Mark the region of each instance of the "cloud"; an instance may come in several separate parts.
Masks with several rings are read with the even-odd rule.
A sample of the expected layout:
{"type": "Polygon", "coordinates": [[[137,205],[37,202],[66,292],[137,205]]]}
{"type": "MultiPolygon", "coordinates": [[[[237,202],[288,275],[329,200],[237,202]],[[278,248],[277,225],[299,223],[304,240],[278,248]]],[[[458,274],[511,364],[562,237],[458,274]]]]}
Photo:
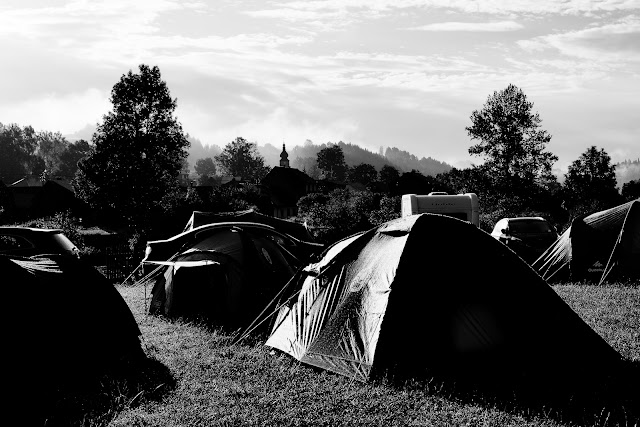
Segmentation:
{"type": "Polygon", "coordinates": [[[424,31],[433,31],[437,32],[446,31],[454,31],[458,32],[462,31],[471,32],[496,32],[515,31],[524,28],[521,24],[513,21],[501,21],[497,22],[489,22],[485,23],[481,22],[446,22],[430,24],[417,27],[410,28],[407,30],[424,31]]]}
{"type": "Polygon", "coordinates": [[[89,89],[83,92],[61,95],[52,93],[40,98],[32,98],[16,104],[6,105],[0,105],[0,115],[5,123],[16,123],[22,126],[31,125],[37,130],[44,130],[66,134],[74,132],[90,123],[95,123],[112,108],[108,98],[108,93],[97,89],[89,89]]]}
{"type": "Polygon", "coordinates": [[[529,15],[547,15],[551,14],[574,15],[583,15],[587,16],[597,13],[605,13],[638,10],[637,0],[595,0],[591,1],[575,0],[560,1],[554,0],[539,0],[535,1],[525,0],[326,0],[298,1],[276,1],[271,8],[247,12],[253,16],[283,19],[294,22],[323,22],[328,24],[332,29],[334,25],[329,21],[336,20],[345,23],[372,17],[392,16],[400,10],[413,10],[420,11],[434,9],[479,14],[507,15],[515,13],[529,15]]]}
{"type": "Polygon", "coordinates": [[[565,56],[580,58],[604,64],[608,67],[622,63],[640,62],[640,17],[631,15],[623,18],[615,22],[575,31],[546,35],[527,40],[518,41],[519,46],[528,51],[537,52],[550,48],[555,49],[565,56]]]}
{"type": "Polygon", "coordinates": [[[200,114],[204,120],[195,120],[187,119],[182,123],[185,130],[205,143],[212,143],[222,146],[239,136],[263,145],[269,143],[276,145],[281,144],[283,140],[289,145],[299,145],[309,138],[319,142],[337,141],[348,139],[349,135],[358,134],[358,125],[353,119],[336,115],[328,115],[322,118],[306,118],[290,108],[282,106],[276,107],[269,112],[259,117],[247,115],[243,120],[233,123],[212,120],[208,112],[196,111],[197,107],[191,106],[181,110],[190,118],[195,118],[200,114]]]}

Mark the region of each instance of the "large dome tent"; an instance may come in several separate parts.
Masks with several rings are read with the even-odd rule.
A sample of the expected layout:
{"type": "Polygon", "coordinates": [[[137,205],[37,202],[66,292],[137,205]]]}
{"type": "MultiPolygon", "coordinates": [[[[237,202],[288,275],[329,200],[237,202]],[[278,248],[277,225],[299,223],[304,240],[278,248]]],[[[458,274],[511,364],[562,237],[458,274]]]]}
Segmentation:
{"type": "Polygon", "coordinates": [[[337,242],[325,251],[318,262],[310,264],[296,274],[290,283],[290,298],[280,306],[267,345],[290,355],[301,362],[363,381],[389,374],[405,377],[430,377],[448,378],[499,387],[503,385],[534,393],[541,391],[548,394],[604,378],[620,367],[621,356],[579,317],[534,270],[514,253],[483,231],[466,222],[437,214],[421,214],[403,217],[337,242]]]}
{"type": "Polygon", "coordinates": [[[169,239],[148,242],[146,255],[141,264],[154,267],[158,272],[150,279],[145,278],[145,282],[154,281],[149,312],[173,318],[183,317],[201,319],[213,325],[229,329],[238,329],[243,327],[258,314],[263,307],[308,259],[313,250],[321,251],[322,246],[299,241],[267,225],[248,222],[225,222],[202,225],[188,230],[169,239]]]}

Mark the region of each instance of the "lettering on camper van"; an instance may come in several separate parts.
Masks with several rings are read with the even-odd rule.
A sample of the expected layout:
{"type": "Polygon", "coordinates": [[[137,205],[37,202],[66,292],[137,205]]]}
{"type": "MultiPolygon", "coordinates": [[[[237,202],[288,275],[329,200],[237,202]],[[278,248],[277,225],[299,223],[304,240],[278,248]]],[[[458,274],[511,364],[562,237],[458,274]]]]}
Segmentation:
{"type": "Polygon", "coordinates": [[[401,205],[402,216],[406,216],[423,213],[434,213],[453,217],[470,222],[479,227],[478,199],[476,193],[469,193],[453,195],[439,192],[426,195],[408,194],[403,195],[401,205]]]}

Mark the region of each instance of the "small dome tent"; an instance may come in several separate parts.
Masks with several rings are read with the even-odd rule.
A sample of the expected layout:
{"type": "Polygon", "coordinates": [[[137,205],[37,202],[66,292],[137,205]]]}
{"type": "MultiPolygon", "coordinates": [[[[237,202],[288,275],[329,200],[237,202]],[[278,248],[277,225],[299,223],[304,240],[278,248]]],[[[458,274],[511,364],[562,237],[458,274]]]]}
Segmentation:
{"type": "Polygon", "coordinates": [[[613,369],[622,358],[566,304],[544,280],[514,253],[480,229],[464,221],[436,214],[420,214],[400,218],[337,242],[323,253],[320,260],[299,271],[289,283],[292,289],[279,310],[266,345],[289,354],[301,362],[364,381],[384,373],[413,377],[434,376],[494,384],[525,384],[528,390],[557,388],[564,384],[592,380],[599,370],[613,369]]]}
{"type": "Polygon", "coordinates": [[[159,265],[161,274],[155,276],[149,313],[163,315],[173,318],[182,317],[203,319],[213,325],[232,329],[241,328],[257,316],[260,311],[293,275],[296,269],[305,264],[312,251],[319,251],[323,246],[299,241],[264,224],[244,222],[226,222],[199,226],[168,239],[148,242],[146,255],[142,265],[159,265]]]}
{"type": "Polygon", "coordinates": [[[8,364],[19,377],[19,385],[15,388],[24,389],[24,395],[10,386],[11,394],[26,400],[37,410],[41,409],[38,404],[48,400],[55,391],[64,385],[99,376],[113,368],[117,369],[133,361],[142,360],[145,356],[140,343],[140,331],[133,315],[122,296],[109,280],[92,267],[73,257],[53,254],[28,257],[0,255],[0,267],[3,271],[2,282],[9,311],[15,310],[9,331],[8,356],[13,361],[8,364]]]}
{"type": "Polygon", "coordinates": [[[594,213],[587,216],[575,219],[570,226],[532,265],[544,279],[550,282],[591,280],[600,283],[611,280],[640,278],[640,198],[612,208],[594,213]]]}

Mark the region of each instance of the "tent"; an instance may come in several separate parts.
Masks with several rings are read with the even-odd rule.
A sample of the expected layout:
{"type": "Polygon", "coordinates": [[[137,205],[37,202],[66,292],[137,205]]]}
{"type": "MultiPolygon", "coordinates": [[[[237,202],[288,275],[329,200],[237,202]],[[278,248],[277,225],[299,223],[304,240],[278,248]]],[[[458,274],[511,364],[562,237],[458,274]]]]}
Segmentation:
{"type": "Polygon", "coordinates": [[[246,222],[227,222],[199,226],[179,234],[169,239],[148,242],[143,265],[160,266],[155,276],[149,312],[174,318],[180,317],[199,318],[217,326],[233,329],[241,327],[257,316],[260,311],[293,275],[296,269],[306,264],[311,253],[322,250],[322,245],[299,241],[266,225],[246,222]]]}
{"type": "MultiPolygon", "coordinates": [[[[5,311],[15,311],[6,318],[11,320],[11,325],[6,328],[10,338],[6,345],[6,354],[12,361],[6,365],[19,374],[19,386],[30,393],[24,399],[29,402],[39,394],[45,394],[59,387],[61,383],[84,379],[93,375],[98,375],[108,369],[144,356],[140,343],[140,331],[132,313],[117,289],[101,274],[91,266],[73,257],[52,254],[27,257],[0,255],[0,265],[5,301],[5,311]]],[[[12,393],[18,392],[9,387],[12,393]]]]}
{"type": "Polygon", "coordinates": [[[287,234],[301,241],[313,242],[314,238],[303,224],[273,217],[262,214],[251,209],[241,211],[217,213],[198,211],[194,211],[191,216],[184,229],[186,231],[196,228],[202,225],[223,222],[249,222],[258,223],[271,226],[280,232],[287,234]]]}
{"type": "Polygon", "coordinates": [[[342,240],[327,248],[320,260],[301,269],[289,283],[292,290],[280,307],[266,345],[285,352],[301,362],[364,381],[383,374],[404,377],[430,377],[463,379],[472,383],[501,384],[523,384],[527,390],[556,388],[579,381],[591,381],[600,369],[613,368],[622,357],[581,319],[531,267],[497,240],[471,224],[454,218],[435,214],[420,214],[400,218],[342,240]]]}
{"type": "Polygon", "coordinates": [[[616,280],[628,278],[640,278],[640,198],[612,208],[591,214],[574,220],[571,225],[532,265],[542,277],[551,282],[589,280],[601,283],[608,280],[616,280]]]}

